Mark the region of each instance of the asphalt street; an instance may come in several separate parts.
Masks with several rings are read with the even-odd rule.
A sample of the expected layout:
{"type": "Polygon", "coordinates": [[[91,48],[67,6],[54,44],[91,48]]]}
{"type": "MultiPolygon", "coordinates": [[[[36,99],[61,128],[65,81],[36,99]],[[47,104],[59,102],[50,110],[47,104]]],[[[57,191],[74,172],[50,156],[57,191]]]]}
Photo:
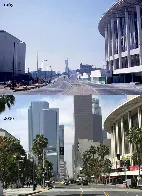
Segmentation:
{"type": "Polygon", "coordinates": [[[102,185],[84,186],[72,185],[66,186],[62,185],[60,186],[55,186],[57,187],[53,189],[46,192],[41,193],[38,195],[43,196],[78,196],[142,196],[142,190],[132,189],[124,189],[120,187],[106,185],[102,185]]]}
{"type": "Polygon", "coordinates": [[[142,85],[124,84],[95,84],[88,82],[87,83],[83,82],[77,80],[75,76],[72,75],[70,78],[62,76],[58,78],[55,79],[52,84],[48,85],[44,87],[38,88],[40,89],[35,89],[24,91],[13,92],[12,90],[6,89],[0,89],[0,94],[6,94],[29,95],[57,95],[55,94],[64,95],[85,95],[89,94],[96,95],[142,95],[142,85]]]}

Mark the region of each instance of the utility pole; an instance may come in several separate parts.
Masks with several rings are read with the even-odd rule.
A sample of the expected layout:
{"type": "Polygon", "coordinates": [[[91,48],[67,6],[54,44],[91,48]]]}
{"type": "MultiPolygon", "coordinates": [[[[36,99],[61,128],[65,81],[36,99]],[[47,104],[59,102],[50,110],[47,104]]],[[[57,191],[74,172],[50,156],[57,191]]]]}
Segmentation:
{"type": "Polygon", "coordinates": [[[38,81],[38,68],[39,70],[38,63],[38,50],[37,53],[37,83],[38,81]]]}
{"type": "Polygon", "coordinates": [[[35,191],[35,187],[34,183],[35,179],[34,166],[34,155],[33,157],[33,191],[35,191]]]}
{"type": "Polygon", "coordinates": [[[45,185],[45,152],[43,148],[43,189],[45,185]]]}

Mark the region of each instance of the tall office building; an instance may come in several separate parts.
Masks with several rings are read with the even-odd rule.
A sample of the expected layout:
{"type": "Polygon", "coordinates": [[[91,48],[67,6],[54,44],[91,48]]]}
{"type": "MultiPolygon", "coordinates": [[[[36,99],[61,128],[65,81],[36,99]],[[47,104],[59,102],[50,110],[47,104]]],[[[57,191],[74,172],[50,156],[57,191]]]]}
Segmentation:
{"type": "Polygon", "coordinates": [[[38,101],[36,102],[32,102],[31,105],[28,110],[28,125],[29,141],[29,151],[30,153],[32,149],[32,145],[33,141],[35,138],[37,134],[42,134],[42,133],[40,129],[41,117],[41,113],[43,109],[49,109],[49,103],[47,102],[42,102],[38,101]]]}
{"type": "Polygon", "coordinates": [[[42,135],[43,133],[45,137],[48,138],[48,147],[51,151],[56,152],[57,148],[57,112],[55,110],[49,109],[43,109],[41,112],[40,128],[42,135]]]}
{"type": "Polygon", "coordinates": [[[11,80],[12,78],[13,60],[14,58],[14,70],[15,76],[21,74],[25,74],[25,62],[26,48],[26,44],[23,42],[22,42],[17,38],[7,32],[3,30],[0,30],[0,67],[0,79],[4,78],[4,80],[11,80]]]}
{"type": "Polygon", "coordinates": [[[93,98],[92,100],[92,95],[77,95],[75,96],[74,97],[74,118],[75,134],[74,145],[72,150],[73,158],[73,172],[77,170],[75,169],[78,168],[77,154],[78,150],[78,140],[81,139],[86,139],[93,142],[101,142],[103,141],[102,126],[102,119],[101,108],[99,105],[99,100],[93,98]]]}
{"type": "Polygon", "coordinates": [[[103,140],[102,124],[102,116],[101,107],[99,105],[99,99],[92,98],[94,99],[92,99],[92,103],[93,109],[92,107],[93,111],[92,110],[93,114],[93,139],[91,139],[95,142],[102,142],[103,140]]]}
{"type": "Polygon", "coordinates": [[[93,126],[92,109],[92,95],[75,95],[74,98],[74,119],[75,133],[75,137],[74,144],[75,152],[76,154],[77,147],[77,143],[78,139],[87,139],[92,140],[93,138],[93,126]]]}
{"type": "Polygon", "coordinates": [[[65,72],[68,73],[69,71],[68,63],[68,59],[66,59],[65,62],[65,72]]]}
{"type": "Polygon", "coordinates": [[[62,177],[63,179],[64,171],[64,153],[62,156],[60,153],[60,148],[64,149],[64,125],[60,125],[59,128],[59,152],[58,161],[59,159],[58,166],[59,164],[58,172],[60,180],[62,177]]]}
{"type": "MultiPolygon", "coordinates": [[[[60,147],[64,148],[64,125],[60,125],[59,128],[59,148],[62,148],[60,147]]],[[[64,155],[60,155],[60,160],[63,160],[64,162],[64,155]]]]}
{"type": "Polygon", "coordinates": [[[48,143],[46,157],[49,161],[51,161],[54,166],[53,165],[54,175],[56,176],[58,175],[59,159],[59,115],[59,109],[57,108],[49,108],[49,103],[47,102],[32,102],[30,107],[28,111],[28,115],[29,135],[29,152],[31,152],[32,148],[33,138],[34,140],[37,134],[42,134],[48,139],[48,143]]]}

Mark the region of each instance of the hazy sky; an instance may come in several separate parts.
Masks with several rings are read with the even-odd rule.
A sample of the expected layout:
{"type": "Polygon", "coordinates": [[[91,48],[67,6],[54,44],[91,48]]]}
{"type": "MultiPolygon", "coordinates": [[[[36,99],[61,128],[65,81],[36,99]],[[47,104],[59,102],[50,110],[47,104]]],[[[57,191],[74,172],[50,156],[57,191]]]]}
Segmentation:
{"type": "MultiPolygon", "coordinates": [[[[73,113],[73,96],[62,96],[64,95],[59,96],[53,95],[55,96],[38,96],[32,95],[34,96],[25,95],[27,96],[19,95],[14,97],[16,97],[16,102],[10,111],[8,108],[5,112],[0,115],[0,128],[2,128],[6,130],[17,138],[19,139],[20,138],[21,143],[24,147],[25,150],[28,151],[28,109],[31,104],[32,101],[45,101],[49,102],[49,106],[52,108],[59,108],[59,123],[64,125],[65,127],[65,160],[67,161],[67,165],[70,175],[72,172],[72,145],[74,141],[74,134],[73,113]],[[10,120],[4,120],[5,117],[14,117],[14,120],[8,121],[10,120]]],[[[103,122],[110,113],[111,112],[118,106],[126,101],[126,96],[120,96],[111,95],[109,96],[93,96],[99,98],[102,111],[103,122]]]]}
{"type": "Polygon", "coordinates": [[[104,59],[104,38],[99,34],[98,27],[98,23],[100,19],[103,14],[110,6],[116,0],[9,0],[0,0],[0,29],[5,30],[11,34],[15,36],[26,43],[27,47],[26,60],[26,69],[35,70],[36,68],[36,54],[39,49],[39,61],[41,65],[41,60],[48,59],[48,65],[52,66],[53,69],[57,71],[64,71],[65,66],[64,61],[68,56],[69,62],[69,66],[73,69],[77,69],[80,63],[89,64],[99,67],[104,59]],[[3,7],[3,3],[8,3],[10,2],[15,6],[11,7],[3,7]]]}

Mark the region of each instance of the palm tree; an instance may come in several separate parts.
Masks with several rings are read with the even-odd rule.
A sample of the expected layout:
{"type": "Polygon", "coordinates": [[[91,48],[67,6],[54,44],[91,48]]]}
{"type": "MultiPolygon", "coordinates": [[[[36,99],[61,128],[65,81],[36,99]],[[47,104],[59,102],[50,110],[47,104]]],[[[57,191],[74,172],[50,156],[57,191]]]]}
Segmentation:
{"type": "Polygon", "coordinates": [[[135,149],[133,154],[138,163],[139,171],[139,178],[140,176],[140,168],[142,161],[142,149],[141,151],[142,145],[142,128],[139,128],[134,127],[130,128],[128,131],[127,129],[126,136],[127,138],[131,145],[132,144],[133,144],[135,148],[135,149]]]}
{"type": "Polygon", "coordinates": [[[10,110],[13,105],[14,105],[15,101],[15,97],[12,95],[0,95],[0,113],[4,112],[6,109],[7,106],[10,110]]]}
{"type": "Polygon", "coordinates": [[[48,144],[48,139],[43,136],[45,135],[41,134],[37,134],[39,135],[36,135],[36,137],[33,141],[33,147],[32,148],[33,154],[37,156],[40,162],[42,160],[43,154],[44,149],[46,149],[48,144]]]}

